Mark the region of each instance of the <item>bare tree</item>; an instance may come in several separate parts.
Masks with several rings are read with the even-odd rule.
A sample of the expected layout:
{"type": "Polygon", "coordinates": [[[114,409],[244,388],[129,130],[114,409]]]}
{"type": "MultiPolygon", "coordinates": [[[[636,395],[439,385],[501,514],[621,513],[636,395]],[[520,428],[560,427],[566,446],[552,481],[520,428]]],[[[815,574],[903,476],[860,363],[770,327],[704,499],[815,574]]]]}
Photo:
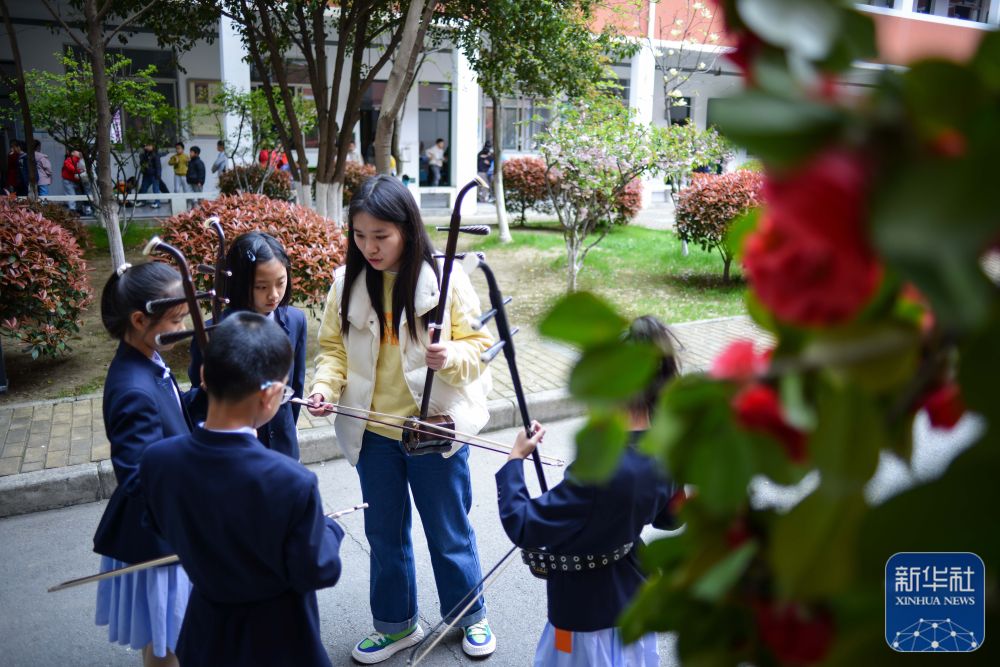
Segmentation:
{"type": "Polygon", "coordinates": [[[662,73],[661,82],[664,95],[664,117],[669,119],[673,108],[688,106],[682,89],[696,73],[711,71],[719,54],[711,48],[719,42],[720,32],[723,28],[721,17],[713,11],[712,4],[706,0],[685,0],[684,5],[669,16],[658,16],[659,31],[661,36],[667,36],[672,44],[666,48],[656,47],[651,40],[649,46],[654,56],[657,67],[662,73]]]}

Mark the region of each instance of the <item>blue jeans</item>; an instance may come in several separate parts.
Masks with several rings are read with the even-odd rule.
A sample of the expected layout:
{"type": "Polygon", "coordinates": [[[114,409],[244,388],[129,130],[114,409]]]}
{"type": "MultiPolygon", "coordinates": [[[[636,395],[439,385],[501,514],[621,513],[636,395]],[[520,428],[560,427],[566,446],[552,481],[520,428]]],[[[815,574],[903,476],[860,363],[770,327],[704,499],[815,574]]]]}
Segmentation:
{"type": "MultiPolygon", "coordinates": [[[[151,187],[153,194],[159,194],[160,192],[159,177],[150,177],[143,175],[139,194],[145,194],[151,187]]],[[[154,200],[150,205],[160,205],[160,200],[154,200]]]]}
{"type": "MultiPolygon", "coordinates": [[[[370,600],[375,630],[389,635],[413,627],[418,617],[416,579],[411,534],[411,509],[408,485],[421,518],[428,544],[442,615],[447,614],[481,579],[481,567],[474,533],[468,518],[472,501],[468,448],[464,447],[448,459],[436,454],[408,456],[399,442],[366,430],[357,467],[364,501],[371,506],[364,512],[366,536],[371,548],[370,600]]],[[[476,623],[487,615],[484,600],[480,597],[458,624],[463,627],[476,623]]]]}

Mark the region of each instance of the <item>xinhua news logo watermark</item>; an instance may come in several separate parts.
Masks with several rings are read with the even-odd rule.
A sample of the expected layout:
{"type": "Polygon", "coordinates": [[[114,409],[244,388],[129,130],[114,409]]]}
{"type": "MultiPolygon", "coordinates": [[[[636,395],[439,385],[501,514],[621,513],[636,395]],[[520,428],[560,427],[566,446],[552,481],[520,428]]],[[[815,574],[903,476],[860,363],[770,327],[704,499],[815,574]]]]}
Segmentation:
{"type": "Polygon", "coordinates": [[[887,561],[885,575],[885,637],[890,647],[899,652],[973,652],[983,644],[985,632],[985,568],[982,560],[974,553],[922,553],[905,552],[896,554],[887,561]]]}

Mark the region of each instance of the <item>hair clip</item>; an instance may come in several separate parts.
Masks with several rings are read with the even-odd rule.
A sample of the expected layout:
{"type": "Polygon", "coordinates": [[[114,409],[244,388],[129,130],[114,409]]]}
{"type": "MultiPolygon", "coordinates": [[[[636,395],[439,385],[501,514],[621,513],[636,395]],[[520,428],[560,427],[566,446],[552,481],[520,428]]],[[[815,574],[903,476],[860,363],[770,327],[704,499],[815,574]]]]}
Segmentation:
{"type": "Polygon", "coordinates": [[[255,263],[257,258],[256,254],[254,253],[252,249],[248,249],[245,254],[248,261],[252,263],[255,263]]]}
{"type": "Polygon", "coordinates": [[[119,278],[130,268],[132,267],[132,264],[125,262],[116,269],[116,273],[119,278]]]}

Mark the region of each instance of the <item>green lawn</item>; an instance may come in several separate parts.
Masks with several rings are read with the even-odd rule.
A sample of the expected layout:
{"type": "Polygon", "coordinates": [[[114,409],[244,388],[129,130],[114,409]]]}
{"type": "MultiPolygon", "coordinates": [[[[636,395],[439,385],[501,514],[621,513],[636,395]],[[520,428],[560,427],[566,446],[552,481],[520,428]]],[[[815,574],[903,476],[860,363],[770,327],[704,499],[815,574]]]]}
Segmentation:
{"type": "MultiPolygon", "coordinates": [[[[682,255],[681,243],[672,232],[627,226],[617,228],[589,253],[578,279],[578,289],[593,291],[614,302],[625,315],[632,317],[643,314],[654,314],[669,322],[680,322],[741,314],[745,313],[743,298],[745,286],[739,267],[733,266],[733,281],[725,284],[722,279],[722,261],[717,253],[709,253],[691,245],[687,258],[682,255]]],[[[495,235],[472,243],[471,247],[485,252],[490,263],[503,267],[500,279],[504,290],[537,303],[539,307],[526,314],[536,322],[546,308],[565,292],[567,282],[565,245],[558,227],[543,225],[527,229],[513,228],[514,241],[503,245],[495,235]]]]}

